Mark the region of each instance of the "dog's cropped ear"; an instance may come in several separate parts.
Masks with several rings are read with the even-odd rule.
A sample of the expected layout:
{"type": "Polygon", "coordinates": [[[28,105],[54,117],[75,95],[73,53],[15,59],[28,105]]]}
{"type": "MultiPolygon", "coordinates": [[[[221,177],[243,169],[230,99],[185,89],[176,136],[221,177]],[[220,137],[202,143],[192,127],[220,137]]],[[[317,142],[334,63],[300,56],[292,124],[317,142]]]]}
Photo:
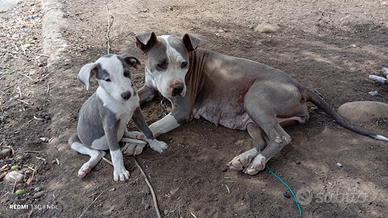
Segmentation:
{"type": "Polygon", "coordinates": [[[135,57],[129,54],[125,53],[121,55],[119,55],[120,59],[121,59],[130,66],[131,66],[137,69],[141,69],[141,64],[139,60],[135,57]]]}
{"type": "Polygon", "coordinates": [[[136,46],[141,49],[144,53],[146,53],[158,42],[156,34],[153,32],[147,32],[143,33],[136,35],[136,46]]]}
{"type": "Polygon", "coordinates": [[[184,45],[189,52],[191,52],[197,48],[201,41],[200,39],[196,37],[189,34],[185,34],[182,39],[182,41],[184,45]]]}
{"type": "Polygon", "coordinates": [[[90,63],[85,65],[84,65],[81,69],[77,77],[79,81],[85,85],[87,91],[89,88],[90,82],[90,78],[96,75],[97,71],[98,64],[96,63],[90,63]]]}

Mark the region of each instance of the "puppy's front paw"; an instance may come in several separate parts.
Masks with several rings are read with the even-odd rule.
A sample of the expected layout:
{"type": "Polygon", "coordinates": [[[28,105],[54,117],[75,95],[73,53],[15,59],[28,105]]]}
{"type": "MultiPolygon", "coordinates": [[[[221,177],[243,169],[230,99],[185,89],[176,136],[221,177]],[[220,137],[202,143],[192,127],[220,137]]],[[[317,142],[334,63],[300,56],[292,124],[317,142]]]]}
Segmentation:
{"type": "Polygon", "coordinates": [[[130,176],[129,172],[123,167],[115,167],[114,170],[114,181],[116,181],[117,183],[118,180],[123,181],[128,180],[130,176]]]}
{"type": "Polygon", "coordinates": [[[150,146],[153,150],[158,152],[161,153],[163,152],[163,150],[168,148],[167,144],[165,142],[156,140],[155,138],[154,140],[153,140],[149,142],[150,146]]]}

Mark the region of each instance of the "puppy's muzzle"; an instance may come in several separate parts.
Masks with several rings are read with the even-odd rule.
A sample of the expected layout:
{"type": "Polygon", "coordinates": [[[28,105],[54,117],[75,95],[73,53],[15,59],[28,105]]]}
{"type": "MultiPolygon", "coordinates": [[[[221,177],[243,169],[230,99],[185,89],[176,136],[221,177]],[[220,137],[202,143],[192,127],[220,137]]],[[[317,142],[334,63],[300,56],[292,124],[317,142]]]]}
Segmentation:
{"type": "Polygon", "coordinates": [[[122,93],[121,96],[123,99],[128,100],[131,96],[131,92],[129,91],[122,93]]]}
{"type": "Polygon", "coordinates": [[[171,86],[172,92],[172,96],[175,97],[177,95],[182,95],[183,89],[184,89],[184,85],[181,83],[177,83],[172,85],[171,86]]]}

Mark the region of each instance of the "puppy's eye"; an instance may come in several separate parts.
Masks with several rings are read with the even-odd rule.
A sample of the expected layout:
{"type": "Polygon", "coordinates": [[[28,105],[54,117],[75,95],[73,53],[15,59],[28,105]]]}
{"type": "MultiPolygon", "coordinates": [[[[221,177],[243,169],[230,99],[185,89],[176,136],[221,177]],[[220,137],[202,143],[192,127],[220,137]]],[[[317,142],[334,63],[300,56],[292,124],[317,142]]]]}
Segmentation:
{"type": "Polygon", "coordinates": [[[167,68],[167,64],[163,63],[164,64],[157,64],[157,66],[161,69],[166,70],[167,68]]]}
{"type": "Polygon", "coordinates": [[[111,82],[111,79],[110,78],[106,78],[105,81],[107,82],[111,82]]]}
{"type": "Polygon", "coordinates": [[[125,71],[124,74],[125,77],[129,77],[130,73],[127,71],[125,71]]]}
{"type": "Polygon", "coordinates": [[[187,67],[187,62],[183,62],[182,61],[181,66],[182,69],[187,67]]]}

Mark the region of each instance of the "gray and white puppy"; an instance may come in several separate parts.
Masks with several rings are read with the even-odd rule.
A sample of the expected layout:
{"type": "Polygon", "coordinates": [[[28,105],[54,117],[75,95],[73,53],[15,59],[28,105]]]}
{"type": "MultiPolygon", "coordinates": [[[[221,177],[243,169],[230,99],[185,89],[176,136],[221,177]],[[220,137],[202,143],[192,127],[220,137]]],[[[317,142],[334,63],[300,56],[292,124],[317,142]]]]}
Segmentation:
{"type": "MultiPolygon", "coordinates": [[[[114,181],[123,181],[129,178],[129,172],[125,169],[122,154],[119,145],[120,140],[126,141],[124,137],[129,138],[145,139],[153,150],[160,152],[167,148],[166,143],[156,140],[147,125],[139,105],[139,97],[136,91],[132,87],[130,66],[140,70],[141,64],[138,59],[128,54],[120,55],[106,55],[98,59],[96,62],[87,64],[82,67],[78,75],[78,79],[89,89],[90,81],[90,77],[95,77],[98,81],[99,86],[96,91],[82,106],[79,113],[79,119],[76,133],[70,137],[69,142],[71,148],[82,154],[90,155],[90,160],[83,165],[78,172],[78,177],[83,178],[96,165],[105,154],[104,150],[110,150],[111,157],[114,168],[114,181]],[[131,118],[142,132],[128,132],[126,125],[131,118]]],[[[146,143],[139,143],[139,140],[134,140],[138,142],[125,147],[125,151],[131,154],[140,154],[146,143]]]]}

